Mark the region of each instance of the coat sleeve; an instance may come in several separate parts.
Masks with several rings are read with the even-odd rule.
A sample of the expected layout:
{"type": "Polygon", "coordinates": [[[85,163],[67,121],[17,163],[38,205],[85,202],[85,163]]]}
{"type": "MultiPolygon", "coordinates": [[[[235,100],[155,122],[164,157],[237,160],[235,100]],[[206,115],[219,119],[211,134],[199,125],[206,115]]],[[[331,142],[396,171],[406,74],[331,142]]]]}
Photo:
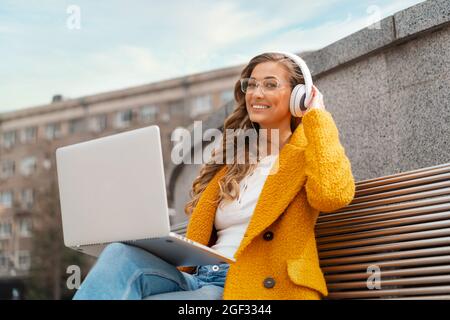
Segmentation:
{"type": "Polygon", "coordinates": [[[307,142],[305,153],[305,171],[307,178],[305,185],[307,198],[310,205],[321,212],[332,212],[346,206],[353,200],[355,193],[355,184],[351,168],[351,164],[345,153],[345,151],[339,140],[339,133],[331,114],[327,110],[321,109],[312,109],[304,115],[302,121],[307,142]]]}

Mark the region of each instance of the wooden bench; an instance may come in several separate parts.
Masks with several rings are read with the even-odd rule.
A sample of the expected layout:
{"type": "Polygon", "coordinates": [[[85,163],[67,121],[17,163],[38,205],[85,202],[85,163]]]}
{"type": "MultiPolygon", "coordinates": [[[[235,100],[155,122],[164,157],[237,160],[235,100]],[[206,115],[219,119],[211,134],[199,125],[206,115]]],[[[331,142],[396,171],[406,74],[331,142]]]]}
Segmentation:
{"type": "MultiPolygon", "coordinates": [[[[324,273],[329,291],[328,299],[450,299],[450,163],[445,164],[357,182],[355,198],[348,206],[332,213],[320,213],[316,227],[316,237],[321,267],[324,273]]],[[[186,223],[173,228],[173,231],[184,235],[186,231],[186,223]]]]}

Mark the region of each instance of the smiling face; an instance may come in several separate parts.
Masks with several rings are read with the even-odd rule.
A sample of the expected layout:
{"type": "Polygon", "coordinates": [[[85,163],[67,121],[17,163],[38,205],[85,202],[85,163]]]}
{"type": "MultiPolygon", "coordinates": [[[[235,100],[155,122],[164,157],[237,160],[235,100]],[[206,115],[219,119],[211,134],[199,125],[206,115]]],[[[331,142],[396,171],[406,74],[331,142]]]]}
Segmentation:
{"type": "Polygon", "coordinates": [[[289,74],[285,67],[276,62],[264,62],[258,64],[253,70],[250,77],[262,82],[263,79],[268,78],[277,78],[281,83],[279,88],[272,92],[262,92],[261,86],[251,92],[247,92],[245,96],[246,108],[251,121],[259,124],[261,128],[280,128],[278,129],[289,127],[291,116],[289,108],[291,89],[289,82],[289,74]],[[261,106],[266,106],[269,108],[261,108],[261,106]]]}

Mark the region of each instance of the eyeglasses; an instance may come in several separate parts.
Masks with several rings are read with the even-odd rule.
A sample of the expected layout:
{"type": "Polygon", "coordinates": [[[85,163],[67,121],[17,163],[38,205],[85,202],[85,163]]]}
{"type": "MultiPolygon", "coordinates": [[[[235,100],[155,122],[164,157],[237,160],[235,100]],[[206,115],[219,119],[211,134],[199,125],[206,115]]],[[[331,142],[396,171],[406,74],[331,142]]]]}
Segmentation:
{"type": "Polygon", "coordinates": [[[241,91],[244,93],[254,93],[258,87],[262,84],[262,91],[264,94],[267,93],[272,93],[276,91],[284,82],[274,78],[261,80],[263,81],[261,82],[256,80],[252,78],[242,78],[244,79],[240,79],[241,85],[241,91]]]}

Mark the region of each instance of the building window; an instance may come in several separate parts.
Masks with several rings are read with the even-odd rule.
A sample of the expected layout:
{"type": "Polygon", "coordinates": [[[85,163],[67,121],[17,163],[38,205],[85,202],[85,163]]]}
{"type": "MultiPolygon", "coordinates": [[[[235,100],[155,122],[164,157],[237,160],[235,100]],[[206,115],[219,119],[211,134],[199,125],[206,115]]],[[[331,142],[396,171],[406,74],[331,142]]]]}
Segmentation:
{"type": "Polygon", "coordinates": [[[0,253],[0,269],[7,269],[8,267],[8,259],[6,255],[2,253],[0,253]]]}
{"type": "Polygon", "coordinates": [[[29,157],[27,157],[22,160],[21,162],[20,171],[22,175],[27,176],[28,176],[34,173],[36,169],[36,158],[33,156],[29,157]]]}
{"type": "Polygon", "coordinates": [[[170,114],[175,115],[183,115],[185,114],[185,110],[184,101],[182,100],[178,100],[176,101],[172,101],[169,105],[170,114]]]}
{"type": "Polygon", "coordinates": [[[30,127],[26,128],[22,131],[21,142],[24,143],[32,143],[36,141],[37,135],[37,128],[35,127],[30,127]]]}
{"type": "Polygon", "coordinates": [[[211,96],[209,95],[203,95],[205,96],[200,96],[193,99],[192,104],[190,115],[193,118],[198,117],[196,116],[202,115],[208,113],[212,110],[212,103],[211,96]]]}
{"type": "Polygon", "coordinates": [[[22,219],[21,221],[20,219],[19,229],[19,233],[21,237],[29,237],[31,236],[32,228],[32,220],[30,219],[22,219]]]}
{"type": "Polygon", "coordinates": [[[5,238],[10,238],[12,233],[12,227],[11,223],[10,223],[2,222],[4,223],[0,223],[0,238],[7,239],[5,238]]]}
{"type": "Polygon", "coordinates": [[[128,126],[131,124],[132,116],[132,110],[127,110],[123,111],[119,111],[116,115],[116,127],[119,128],[123,128],[128,126]]]}
{"type": "Polygon", "coordinates": [[[145,106],[141,108],[140,113],[141,121],[144,122],[152,122],[156,120],[157,109],[156,106],[145,106]]]}
{"type": "Polygon", "coordinates": [[[73,119],[69,121],[69,133],[71,134],[75,134],[80,133],[84,131],[85,120],[83,118],[79,118],[77,119],[73,119]]]}
{"type": "Polygon", "coordinates": [[[2,206],[6,208],[12,208],[13,202],[13,192],[11,191],[5,191],[1,193],[0,194],[0,206],[2,206]]]}
{"type": "Polygon", "coordinates": [[[45,135],[48,140],[52,140],[60,137],[61,135],[61,127],[59,123],[53,123],[47,125],[45,131],[45,135]]]}
{"type": "Polygon", "coordinates": [[[0,178],[2,179],[6,179],[13,176],[15,172],[15,162],[12,160],[7,159],[2,162],[0,174],[0,178]]]}
{"type": "Polygon", "coordinates": [[[97,115],[90,119],[90,130],[97,133],[104,131],[107,127],[107,115],[105,114],[100,114],[102,115],[97,115]]]}
{"type": "Polygon", "coordinates": [[[27,189],[23,189],[21,192],[21,204],[23,209],[31,210],[34,204],[34,194],[33,189],[29,188],[27,189]]]}
{"type": "Polygon", "coordinates": [[[31,263],[30,259],[30,255],[29,251],[19,251],[18,254],[18,269],[23,270],[29,270],[30,268],[31,263]]]}
{"type": "Polygon", "coordinates": [[[221,104],[225,104],[229,102],[234,100],[234,91],[232,90],[229,90],[221,92],[220,96],[221,104]]]}
{"type": "Polygon", "coordinates": [[[2,143],[5,148],[10,148],[14,146],[16,142],[16,131],[9,131],[4,133],[3,134],[3,143],[2,143]]]}

